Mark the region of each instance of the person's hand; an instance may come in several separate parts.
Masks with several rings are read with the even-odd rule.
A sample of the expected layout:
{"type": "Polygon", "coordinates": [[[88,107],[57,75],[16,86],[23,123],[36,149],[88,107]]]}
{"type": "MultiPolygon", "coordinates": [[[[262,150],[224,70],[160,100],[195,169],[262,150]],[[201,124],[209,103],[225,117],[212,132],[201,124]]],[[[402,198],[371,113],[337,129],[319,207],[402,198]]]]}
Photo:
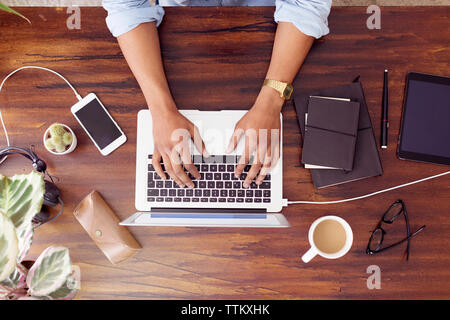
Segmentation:
{"type": "Polygon", "coordinates": [[[193,188],[194,184],[185,171],[184,168],[196,179],[200,179],[200,174],[193,163],[189,147],[189,140],[192,139],[197,150],[205,157],[209,157],[197,128],[177,110],[175,109],[155,115],[152,114],[153,124],[154,152],[152,159],[152,163],[156,172],[162,179],[166,180],[166,176],[161,165],[161,159],[163,160],[165,169],[171,178],[181,187],[187,186],[193,188]]]}
{"type": "Polygon", "coordinates": [[[284,101],[274,89],[267,87],[263,87],[254,105],[239,121],[236,125],[226,153],[232,152],[236,147],[241,137],[245,134],[245,148],[243,153],[239,160],[234,173],[238,179],[240,176],[253,155],[253,161],[250,169],[243,183],[244,188],[248,188],[254,179],[257,185],[261,184],[264,178],[276,164],[279,158],[280,150],[280,112],[284,101]]]}

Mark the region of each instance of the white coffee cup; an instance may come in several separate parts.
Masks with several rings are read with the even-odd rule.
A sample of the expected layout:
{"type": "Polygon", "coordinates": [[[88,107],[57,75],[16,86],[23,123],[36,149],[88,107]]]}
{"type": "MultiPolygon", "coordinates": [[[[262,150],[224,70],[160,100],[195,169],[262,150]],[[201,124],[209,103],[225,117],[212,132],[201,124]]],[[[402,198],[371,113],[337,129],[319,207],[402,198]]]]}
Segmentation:
{"type": "Polygon", "coordinates": [[[337,216],[333,216],[324,216],[314,221],[309,230],[308,236],[311,247],[302,257],[302,262],[307,263],[317,255],[321,256],[328,259],[336,259],[341,257],[345,255],[350,249],[352,245],[353,241],[353,233],[351,228],[349,224],[343,219],[337,216]],[[332,253],[327,253],[320,250],[318,248],[314,242],[314,233],[318,225],[325,220],[330,220],[338,222],[343,228],[345,232],[346,239],[344,244],[341,249],[336,252],[332,253]]]}

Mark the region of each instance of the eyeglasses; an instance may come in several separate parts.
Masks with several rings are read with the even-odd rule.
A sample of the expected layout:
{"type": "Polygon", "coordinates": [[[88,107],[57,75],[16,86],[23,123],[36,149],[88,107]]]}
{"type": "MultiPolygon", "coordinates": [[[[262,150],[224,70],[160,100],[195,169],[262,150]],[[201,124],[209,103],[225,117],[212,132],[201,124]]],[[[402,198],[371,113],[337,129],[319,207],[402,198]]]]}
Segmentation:
{"type": "Polygon", "coordinates": [[[402,200],[398,200],[389,207],[376,227],[372,232],[366,251],[367,254],[371,255],[387,250],[407,241],[407,247],[405,252],[407,261],[409,260],[410,246],[410,239],[414,237],[426,227],[425,224],[413,233],[410,232],[410,226],[405,204],[402,200]],[[407,237],[402,240],[395,243],[386,247],[382,248],[382,245],[386,231],[382,227],[383,223],[391,224],[403,214],[406,224],[407,237]]]}

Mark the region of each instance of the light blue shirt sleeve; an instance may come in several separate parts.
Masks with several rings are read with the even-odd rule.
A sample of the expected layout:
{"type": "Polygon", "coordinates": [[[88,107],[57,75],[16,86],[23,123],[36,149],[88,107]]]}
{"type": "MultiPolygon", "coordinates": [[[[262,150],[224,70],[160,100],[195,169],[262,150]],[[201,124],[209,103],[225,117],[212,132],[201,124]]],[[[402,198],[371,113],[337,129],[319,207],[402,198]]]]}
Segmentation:
{"type": "Polygon", "coordinates": [[[117,37],[135,28],[142,23],[155,21],[157,27],[160,24],[164,15],[164,9],[159,5],[152,6],[148,0],[103,0],[102,3],[104,8],[107,10],[108,14],[106,21],[107,25],[113,36],[117,37]]]}
{"type": "Polygon", "coordinates": [[[328,17],[331,8],[332,0],[276,0],[276,9],[274,15],[274,19],[277,23],[280,21],[293,23],[301,32],[307,35],[312,36],[317,39],[329,33],[328,22],[328,17]]]}

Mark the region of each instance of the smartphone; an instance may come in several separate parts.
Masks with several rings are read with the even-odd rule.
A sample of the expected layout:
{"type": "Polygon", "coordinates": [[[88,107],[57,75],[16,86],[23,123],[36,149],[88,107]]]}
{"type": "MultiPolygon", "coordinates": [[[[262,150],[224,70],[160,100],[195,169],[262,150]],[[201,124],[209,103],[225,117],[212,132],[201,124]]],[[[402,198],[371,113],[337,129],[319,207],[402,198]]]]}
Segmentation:
{"type": "Polygon", "coordinates": [[[80,124],[103,156],[105,156],[111,153],[121,145],[125,143],[127,139],[125,135],[118,125],[111,116],[98,98],[94,93],[90,93],[85,97],[73,106],[71,107],[71,111],[80,124]]]}

